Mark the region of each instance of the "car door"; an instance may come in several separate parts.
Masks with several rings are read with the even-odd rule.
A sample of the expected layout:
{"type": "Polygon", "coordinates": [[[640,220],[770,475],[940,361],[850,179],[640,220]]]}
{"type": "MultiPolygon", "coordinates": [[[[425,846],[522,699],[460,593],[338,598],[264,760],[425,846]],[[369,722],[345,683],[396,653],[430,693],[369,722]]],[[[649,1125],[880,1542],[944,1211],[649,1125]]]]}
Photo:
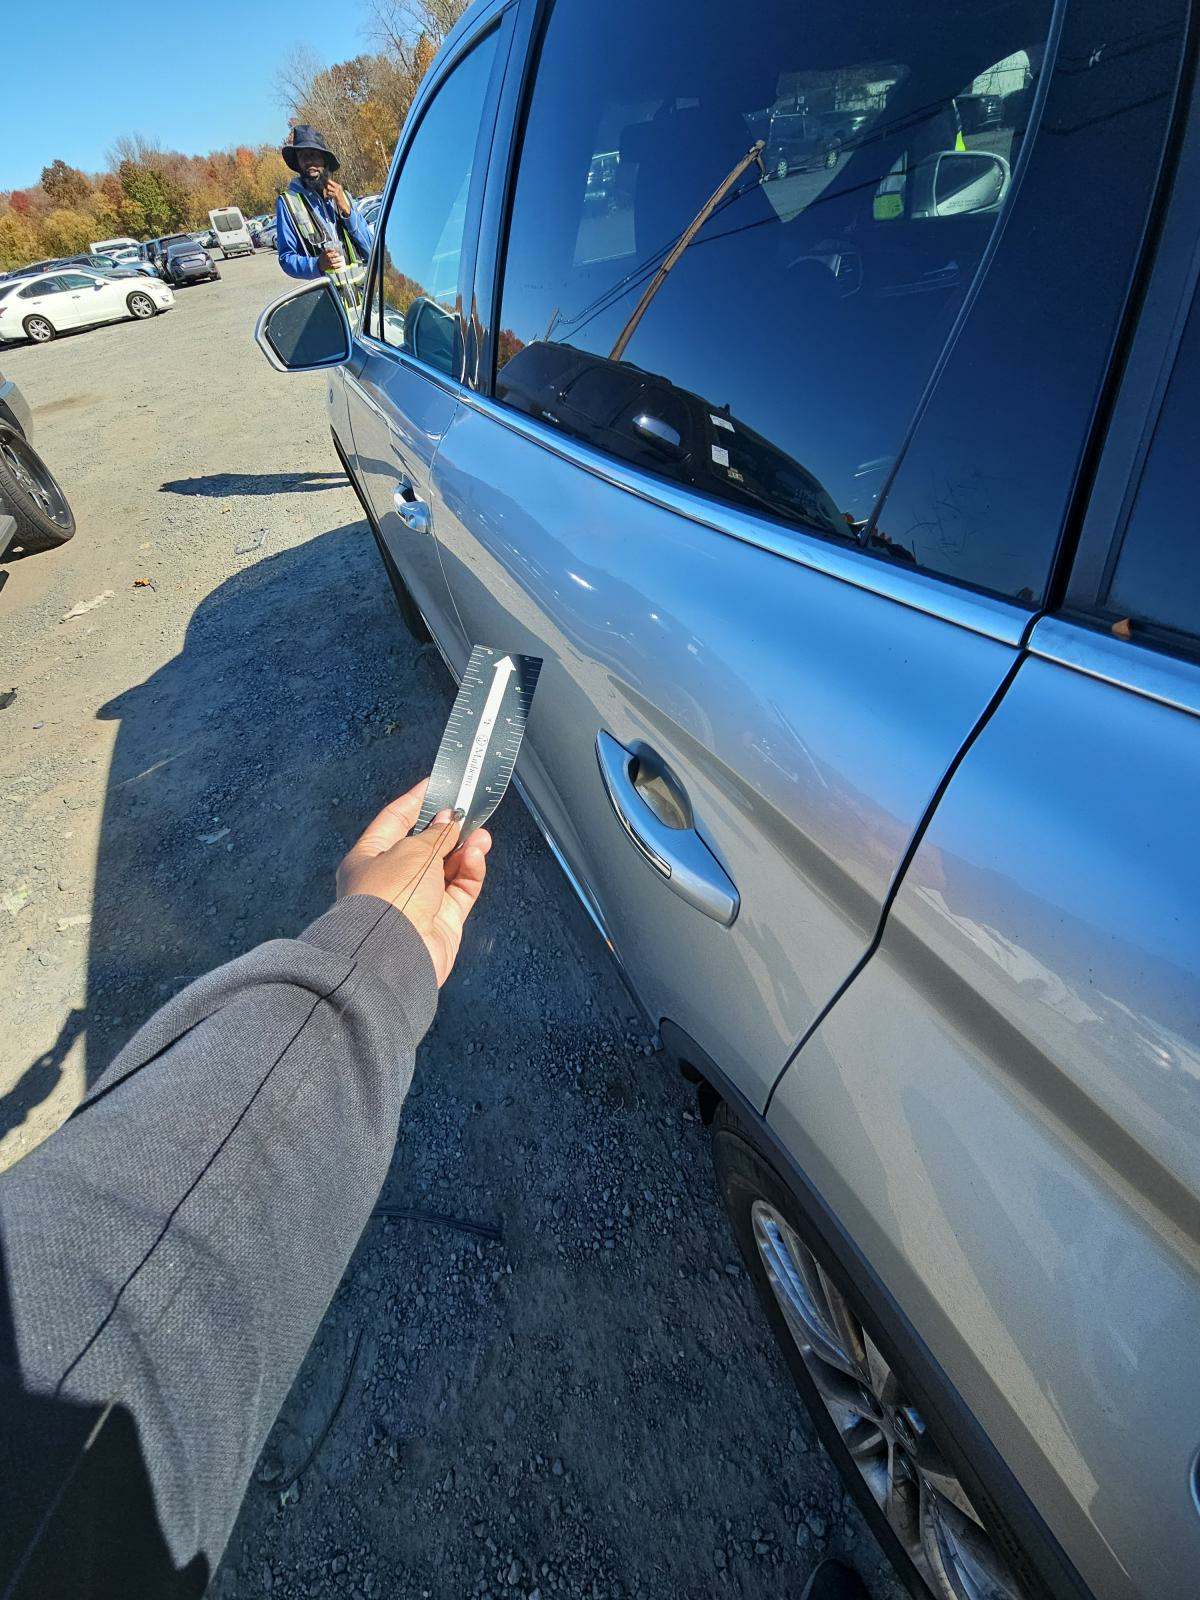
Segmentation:
{"type": "Polygon", "coordinates": [[[501,168],[485,209],[480,271],[500,280],[492,322],[495,392],[460,408],[436,457],[434,508],[452,593],[469,638],[545,657],[521,771],[526,787],[652,1017],[683,1026],[761,1108],[793,1048],[869,948],[908,848],[945,775],[1005,681],[1045,579],[1140,234],[1170,101],[1142,91],[1175,69],[1150,47],[1127,66],[1074,67],[1120,19],[1113,5],[1079,6],[1067,65],[1056,64],[1050,6],[1019,5],[946,25],[935,4],[892,13],[868,2],[796,24],[794,7],[770,5],[732,47],[722,7],[702,6],[683,37],[672,6],[583,0],[549,13],[528,105],[510,111],[522,133],[509,216],[501,168]],[[933,124],[960,93],[1010,68],[1022,87],[1006,98],[1010,143],[1029,148],[1020,195],[967,232],[954,214],[954,271],[913,276],[914,239],[942,219],[916,210],[919,185],[876,207],[884,182],[941,154],[933,124]],[[758,168],[758,129],[779,97],[799,92],[859,107],[868,121],[839,161],[781,179],[758,168]],[[1047,219],[1087,250],[1100,238],[1107,266],[1084,319],[1075,272],[1047,273],[1047,219]],[[1012,428],[1060,440],[1014,500],[1012,428]],[[587,178],[600,152],[618,152],[609,204],[586,206],[587,178]],[[1061,363],[1051,395],[1030,387],[1037,351],[1061,363]],[[1040,95],[1062,128],[1044,147],[1031,137],[1040,95]],[[1095,216],[1093,177],[1123,199],[1095,216]],[[632,56],[599,47],[612,36],[638,40],[632,56]]]}
{"type": "Polygon", "coordinates": [[[1200,790],[1200,547],[1190,527],[1200,479],[1195,433],[1200,397],[1200,136],[1194,118],[1151,282],[1061,604],[1037,621],[1018,672],[943,793],[890,911],[879,949],[786,1072],[769,1110],[774,1129],[881,1274],[1022,1483],[1036,1487],[1044,1514],[1096,1595],[1131,1600],[1194,1592],[1200,1563],[1196,1409],[1179,1401],[1200,1388],[1195,1332],[1200,1313],[1200,862],[1196,847],[1196,797],[1200,790]]]}
{"type": "Polygon", "coordinates": [[[118,284],[78,272],[65,272],[60,276],[63,288],[55,309],[61,308],[64,319],[62,326],[79,327],[100,322],[125,313],[125,298],[118,284]]]}
{"type": "Polygon", "coordinates": [[[457,406],[465,358],[460,267],[469,208],[477,205],[483,128],[490,123],[493,88],[508,40],[504,13],[493,17],[455,49],[417,108],[391,178],[369,282],[367,302],[345,379],[356,465],[384,542],[437,638],[460,635],[430,522],[430,475],[434,457],[457,406]]]}
{"type": "Polygon", "coordinates": [[[66,284],[60,276],[54,275],[35,280],[19,292],[20,315],[23,320],[32,314],[39,314],[45,317],[57,331],[73,326],[69,312],[65,304],[66,284]]]}

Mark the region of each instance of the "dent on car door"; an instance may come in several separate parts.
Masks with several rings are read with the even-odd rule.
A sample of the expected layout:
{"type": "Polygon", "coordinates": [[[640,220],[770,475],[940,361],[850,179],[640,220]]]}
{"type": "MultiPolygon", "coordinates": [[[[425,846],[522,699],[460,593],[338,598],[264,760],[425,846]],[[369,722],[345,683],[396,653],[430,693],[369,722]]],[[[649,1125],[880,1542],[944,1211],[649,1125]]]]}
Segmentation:
{"type": "Polygon", "coordinates": [[[501,29],[495,25],[453,62],[432,93],[404,152],[388,198],[363,324],[345,375],[355,457],[365,493],[369,494],[383,540],[442,648],[457,657],[461,637],[431,528],[431,470],[438,448],[454,414],[464,355],[459,278],[466,221],[501,29]]]}
{"type": "Polygon", "coordinates": [[[1060,614],[1039,619],[1015,679],[947,786],[890,910],[879,949],[802,1050],[772,1100],[769,1120],[898,1298],[1097,1596],[1134,1600],[1195,1593],[1200,1563],[1200,1365],[1195,1331],[1200,1320],[1200,872],[1195,802],[1200,790],[1200,547],[1179,528],[1200,490],[1194,423],[1200,401],[1200,306],[1194,294],[1200,136],[1184,150],[1171,211],[1060,614]]]}
{"type": "MultiPolygon", "coordinates": [[[[710,0],[681,39],[671,7],[595,0],[550,13],[519,158],[494,339],[498,405],[463,407],[437,459],[438,527],[457,608],[471,637],[546,656],[529,733],[528,783],[651,1013],[682,1025],[760,1107],[795,1044],[868,946],[909,841],[946,771],[1002,682],[1049,565],[1058,517],[1025,520],[1001,499],[995,519],[980,485],[1012,471],[982,426],[945,444],[944,477],[898,475],[880,515],[879,497],[995,227],[997,214],[931,216],[922,165],[969,141],[946,109],[971,86],[995,85],[1007,160],[1019,163],[1047,59],[1050,6],[1029,2],[946,25],[936,4],[886,16],[870,5],[797,21],[792,5],[768,5],[731,59],[724,11],[710,0]],[[776,98],[834,94],[868,107],[862,127],[835,160],[780,178],[756,165],[757,128],[776,98]],[[671,877],[646,861],[627,836],[647,823],[661,766],[690,861],[703,849],[741,899],[731,928],[682,897],[669,832],[655,831],[671,877]],[[596,756],[601,733],[629,753],[620,796],[604,785],[596,756]],[[638,39],[635,57],[596,48],[613,35],[638,39]],[[994,592],[994,599],[939,584],[942,575],[994,592]]],[[[1084,324],[1068,305],[1052,308],[1074,341],[1054,425],[1083,427],[1124,286],[1108,279],[1084,324]]],[[[1062,177],[1052,214],[1090,240],[1097,224],[1071,185],[1086,175],[1076,141],[1063,135],[1052,158],[1062,177]]],[[[941,378],[966,415],[986,381],[968,321],[941,378]]],[[[1140,227],[1126,168],[1117,160],[1108,184],[1130,207],[1103,218],[1110,261],[1131,255],[1140,227]]],[[[1049,204],[1034,178],[1038,145],[1028,173],[1034,216],[1008,215],[1006,243],[1027,273],[1049,204]]],[[[990,405],[1016,409],[1029,375],[1006,370],[1014,335],[991,367],[990,405]]],[[[1044,499],[1069,489],[1069,454],[1047,466],[1044,499]]],[[[1079,100],[1074,68],[1049,82],[1051,105],[1079,100]]],[[[1134,167],[1151,159],[1126,118],[1117,122],[1134,167]]],[[[1094,75],[1093,110],[1116,76],[1094,75]]]]}

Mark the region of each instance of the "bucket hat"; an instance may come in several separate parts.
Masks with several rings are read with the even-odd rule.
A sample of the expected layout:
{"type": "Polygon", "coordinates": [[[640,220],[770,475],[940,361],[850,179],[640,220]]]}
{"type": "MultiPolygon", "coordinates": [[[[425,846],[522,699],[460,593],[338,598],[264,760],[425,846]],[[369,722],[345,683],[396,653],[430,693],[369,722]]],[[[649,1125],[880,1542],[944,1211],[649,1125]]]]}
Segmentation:
{"type": "Polygon", "coordinates": [[[281,154],[285,163],[291,170],[298,172],[296,149],[314,149],[326,154],[330,171],[335,172],[339,169],[340,163],[319,132],[311,125],[300,124],[293,127],[288,139],[281,148],[281,154]]]}

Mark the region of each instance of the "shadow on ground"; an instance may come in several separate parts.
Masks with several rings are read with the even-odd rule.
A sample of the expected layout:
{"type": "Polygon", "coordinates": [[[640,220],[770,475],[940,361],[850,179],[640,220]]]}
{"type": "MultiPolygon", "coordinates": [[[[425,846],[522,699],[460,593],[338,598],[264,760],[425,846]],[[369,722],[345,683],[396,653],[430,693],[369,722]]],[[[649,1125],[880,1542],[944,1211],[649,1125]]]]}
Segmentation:
{"type": "Polygon", "coordinates": [[[336,468],[304,472],[264,473],[218,473],[168,481],[160,485],[160,493],[220,498],[238,496],[268,496],[286,492],[308,492],[343,487],[346,483],[345,473],[336,468]]]}
{"type": "Polygon", "coordinates": [[[435,676],[410,647],[393,613],[366,523],[351,523],[242,569],[202,600],[190,621],[182,652],[147,680],[106,703],[97,716],[119,722],[104,803],[89,950],[87,1071],[89,1084],[141,1020],[193,977],[267,938],[294,933],[329,904],[339,854],[379,805],[413,781],[433,757],[444,694],[431,693],[435,676]]]}

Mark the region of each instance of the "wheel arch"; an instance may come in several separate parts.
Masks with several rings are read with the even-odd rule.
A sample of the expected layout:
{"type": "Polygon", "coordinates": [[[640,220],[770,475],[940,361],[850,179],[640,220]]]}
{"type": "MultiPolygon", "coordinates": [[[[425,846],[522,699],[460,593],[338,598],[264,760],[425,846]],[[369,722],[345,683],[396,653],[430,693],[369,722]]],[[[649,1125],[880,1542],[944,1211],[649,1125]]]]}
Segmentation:
{"type": "Polygon", "coordinates": [[[869,1259],[765,1118],[716,1062],[680,1026],[665,1018],[659,1023],[664,1052],[696,1089],[702,1120],[710,1127],[721,1104],[728,1107],[745,1131],[744,1142],[795,1197],[810,1225],[811,1237],[806,1241],[843,1290],[855,1314],[881,1331],[883,1355],[905,1376],[915,1402],[940,1439],[950,1442],[977,1506],[985,1516],[989,1507],[1013,1530],[1043,1580],[1043,1591],[1058,1600],[1096,1600],[1066,1553],[993,1442],[948,1377],[938,1359],[869,1259]]]}

